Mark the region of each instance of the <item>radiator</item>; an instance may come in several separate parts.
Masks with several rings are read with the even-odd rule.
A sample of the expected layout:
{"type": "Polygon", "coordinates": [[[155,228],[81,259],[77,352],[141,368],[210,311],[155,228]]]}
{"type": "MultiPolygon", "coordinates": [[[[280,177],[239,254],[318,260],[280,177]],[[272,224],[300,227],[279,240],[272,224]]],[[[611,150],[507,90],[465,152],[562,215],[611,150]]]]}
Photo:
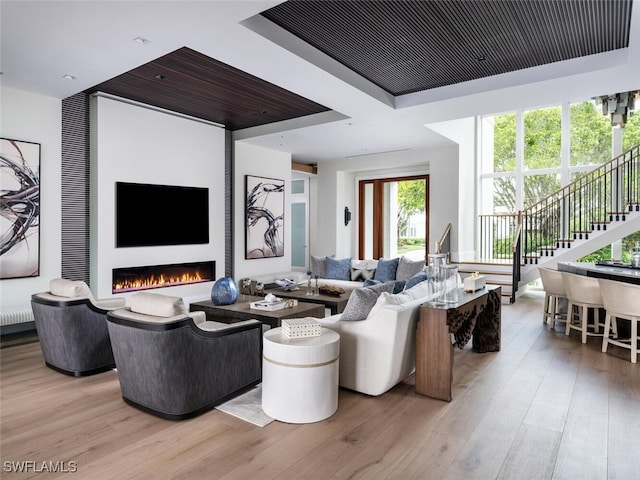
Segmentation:
{"type": "Polygon", "coordinates": [[[33,313],[30,305],[23,306],[19,306],[15,307],[3,308],[0,312],[0,326],[5,326],[29,322],[33,322],[34,320],[33,313]]]}

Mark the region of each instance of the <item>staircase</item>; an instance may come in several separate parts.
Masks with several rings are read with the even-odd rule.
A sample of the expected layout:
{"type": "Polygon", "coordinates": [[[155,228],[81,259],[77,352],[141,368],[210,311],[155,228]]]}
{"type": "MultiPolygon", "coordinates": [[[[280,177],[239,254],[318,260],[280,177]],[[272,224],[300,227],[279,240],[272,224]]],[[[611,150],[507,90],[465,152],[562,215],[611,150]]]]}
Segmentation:
{"type": "Polygon", "coordinates": [[[481,261],[459,263],[459,269],[462,276],[478,271],[487,277],[487,283],[502,285],[502,295],[514,303],[523,286],[539,277],[538,266],[555,267],[558,262],[574,261],[592,252],[640,230],[640,144],[530,207],[513,215],[481,215],[479,229],[480,245],[479,249],[481,261]]]}

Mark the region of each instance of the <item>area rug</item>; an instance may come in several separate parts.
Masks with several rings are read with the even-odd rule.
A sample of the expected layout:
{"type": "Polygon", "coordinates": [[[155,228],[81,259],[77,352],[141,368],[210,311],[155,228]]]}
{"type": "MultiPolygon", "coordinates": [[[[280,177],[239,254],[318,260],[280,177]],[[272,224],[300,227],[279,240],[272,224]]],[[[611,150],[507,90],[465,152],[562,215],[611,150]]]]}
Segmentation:
{"type": "Polygon", "coordinates": [[[262,409],[262,398],[261,383],[243,394],[228,401],[216,407],[216,409],[251,423],[260,427],[264,427],[273,421],[272,417],[267,416],[262,409]]]}

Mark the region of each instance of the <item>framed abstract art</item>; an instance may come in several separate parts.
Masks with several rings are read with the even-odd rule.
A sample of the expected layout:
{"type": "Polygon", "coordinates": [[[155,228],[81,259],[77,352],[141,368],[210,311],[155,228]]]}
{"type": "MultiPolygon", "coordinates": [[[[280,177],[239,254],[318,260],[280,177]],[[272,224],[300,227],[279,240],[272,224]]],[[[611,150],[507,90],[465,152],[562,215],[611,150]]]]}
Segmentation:
{"type": "Polygon", "coordinates": [[[0,138],[0,279],[27,277],[39,276],[39,260],[40,192],[40,144],[31,142],[0,138]]]}
{"type": "Polygon", "coordinates": [[[284,180],[245,175],[245,259],[251,259],[277,257],[284,256],[284,180]]]}

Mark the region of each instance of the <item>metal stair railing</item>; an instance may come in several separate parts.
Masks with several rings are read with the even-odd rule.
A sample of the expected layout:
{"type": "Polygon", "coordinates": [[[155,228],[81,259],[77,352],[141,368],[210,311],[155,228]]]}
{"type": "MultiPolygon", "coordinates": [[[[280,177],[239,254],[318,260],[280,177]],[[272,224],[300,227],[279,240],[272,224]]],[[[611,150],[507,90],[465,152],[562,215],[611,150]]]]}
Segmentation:
{"type": "Polygon", "coordinates": [[[496,261],[502,263],[510,258],[513,263],[513,279],[512,302],[515,301],[515,294],[520,277],[520,266],[526,264],[537,264],[540,256],[553,256],[556,249],[569,247],[575,239],[587,239],[593,230],[605,230],[610,221],[624,219],[628,211],[640,211],[640,145],[636,145],[608,163],[602,165],[533,205],[515,214],[480,215],[478,231],[479,241],[479,257],[486,262],[496,261]]]}

